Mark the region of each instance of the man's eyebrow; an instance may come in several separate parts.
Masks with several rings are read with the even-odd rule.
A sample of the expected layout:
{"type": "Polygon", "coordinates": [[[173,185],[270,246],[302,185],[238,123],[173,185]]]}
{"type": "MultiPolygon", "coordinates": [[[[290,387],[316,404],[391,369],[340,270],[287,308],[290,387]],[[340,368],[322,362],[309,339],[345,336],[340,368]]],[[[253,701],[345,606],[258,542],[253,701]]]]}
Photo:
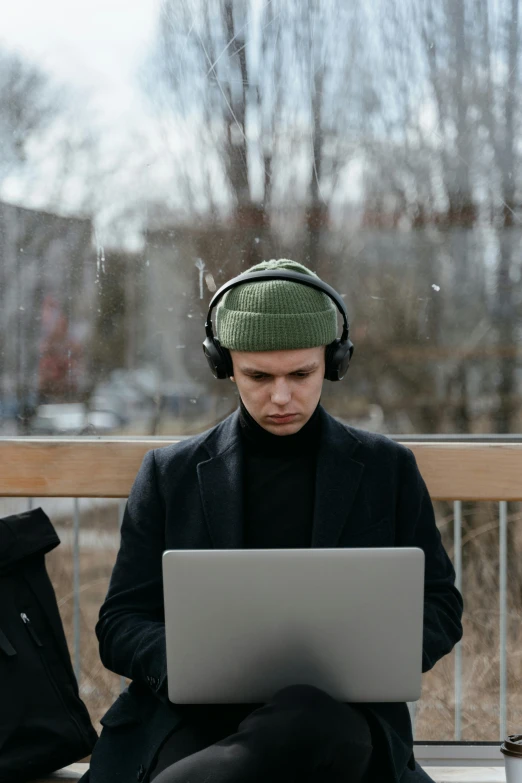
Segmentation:
{"type": "MultiPolygon", "coordinates": [[[[314,362],[307,365],[297,368],[289,373],[287,374],[292,374],[298,372],[309,372],[316,369],[318,366],[317,362],[314,362]]],[[[271,374],[262,370],[250,367],[240,367],[241,371],[246,374],[252,374],[269,375],[271,374]]]]}

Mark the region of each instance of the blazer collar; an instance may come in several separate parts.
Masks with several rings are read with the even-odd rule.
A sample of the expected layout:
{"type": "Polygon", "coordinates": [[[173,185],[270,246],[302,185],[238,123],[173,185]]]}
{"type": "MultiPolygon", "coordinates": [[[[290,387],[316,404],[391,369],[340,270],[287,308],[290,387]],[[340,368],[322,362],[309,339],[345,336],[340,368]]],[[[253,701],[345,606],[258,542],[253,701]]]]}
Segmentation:
{"type": "Polygon", "coordinates": [[[239,420],[239,408],[212,430],[204,445],[211,459],[198,463],[197,468],[201,499],[210,535],[214,548],[219,549],[241,548],[243,543],[243,453],[239,420]]]}
{"type": "MultiPolygon", "coordinates": [[[[210,458],[197,464],[197,469],[201,498],[213,546],[217,549],[241,548],[243,544],[243,453],[239,419],[239,408],[211,431],[204,445],[210,458]]],[[[336,547],[345,525],[356,524],[350,517],[350,510],[362,477],[364,464],[352,457],[360,442],[350,430],[320,407],[322,434],[317,460],[312,547],[336,547]]]]}

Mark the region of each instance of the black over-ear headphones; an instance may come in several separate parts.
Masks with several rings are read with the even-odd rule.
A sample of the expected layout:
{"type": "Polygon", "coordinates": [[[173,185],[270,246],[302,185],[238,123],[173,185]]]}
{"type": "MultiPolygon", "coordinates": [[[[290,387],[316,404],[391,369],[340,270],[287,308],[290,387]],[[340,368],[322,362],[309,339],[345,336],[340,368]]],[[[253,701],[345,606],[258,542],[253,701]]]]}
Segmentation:
{"type": "Polygon", "coordinates": [[[229,350],[220,344],[219,339],[213,335],[211,316],[213,308],[226,292],[237,285],[258,280],[270,280],[281,279],[300,283],[324,292],[333,300],[342,316],[343,320],[343,329],[341,338],[337,338],[327,346],[325,354],[325,373],[324,378],[331,381],[338,381],[342,379],[347,371],[354,348],[353,344],[349,339],[349,327],[347,310],[341,297],[333,288],[321,280],[308,275],[292,271],[272,270],[265,270],[257,272],[245,273],[233,278],[222,286],[214,295],[211,300],[205,324],[206,337],[203,343],[203,350],[210,368],[214,376],[219,379],[225,379],[233,375],[233,365],[229,350]]]}

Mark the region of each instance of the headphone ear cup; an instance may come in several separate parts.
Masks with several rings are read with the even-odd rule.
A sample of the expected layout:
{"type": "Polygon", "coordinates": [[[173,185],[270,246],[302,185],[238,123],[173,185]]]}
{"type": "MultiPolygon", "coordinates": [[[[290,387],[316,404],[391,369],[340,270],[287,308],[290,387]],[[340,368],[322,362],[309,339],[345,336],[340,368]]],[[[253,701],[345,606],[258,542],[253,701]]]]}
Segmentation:
{"type": "Polygon", "coordinates": [[[220,346],[219,340],[216,338],[211,338],[207,336],[202,345],[205,357],[212,373],[217,379],[224,379],[228,377],[228,364],[227,359],[223,354],[224,349],[220,346]]]}
{"type": "Polygon", "coordinates": [[[333,342],[328,345],[326,349],[325,362],[325,373],[324,378],[331,381],[337,381],[342,380],[348,369],[354,347],[352,343],[348,338],[344,343],[340,338],[336,338],[333,342]]]}
{"type": "Polygon", "coordinates": [[[203,350],[209,366],[213,375],[218,379],[225,379],[233,375],[233,366],[230,352],[225,348],[221,346],[218,338],[211,338],[207,336],[203,343],[203,350]]]}
{"type": "Polygon", "coordinates": [[[215,342],[218,342],[219,349],[222,359],[227,378],[233,376],[234,372],[233,368],[233,364],[231,356],[229,349],[221,345],[218,338],[215,338],[215,342]]]}
{"type": "Polygon", "coordinates": [[[331,373],[332,358],[333,352],[338,342],[338,337],[333,342],[327,345],[325,351],[325,371],[324,378],[328,380],[331,373]]]}

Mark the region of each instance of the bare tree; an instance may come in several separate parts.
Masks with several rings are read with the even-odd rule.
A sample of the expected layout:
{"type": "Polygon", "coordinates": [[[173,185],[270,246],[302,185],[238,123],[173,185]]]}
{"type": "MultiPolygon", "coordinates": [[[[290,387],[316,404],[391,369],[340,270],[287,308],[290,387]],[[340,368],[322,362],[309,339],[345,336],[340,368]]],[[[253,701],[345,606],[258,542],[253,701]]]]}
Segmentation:
{"type": "MultiPolygon", "coordinates": [[[[516,152],[515,116],[517,112],[520,87],[519,82],[519,56],[520,44],[519,9],[517,0],[509,0],[508,10],[503,21],[506,34],[507,62],[507,77],[503,92],[504,114],[502,125],[503,145],[495,145],[496,154],[501,176],[501,192],[503,223],[503,231],[500,241],[500,256],[497,273],[497,302],[496,315],[498,335],[498,343],[501,350],[499,361],[500,381],[498,385],[499,405],[496,416],[496,431],[501,432],[510,432],[516,408],[514,399],[515,385],[516,359],[513,350],[517,342],[513,288],[511,275],[515,253],[513,231],[506,231],[514,226],[516,205],[515,197],[518,168],[516,152]]],[[[519,306],[519,318],[522,310],[519,306]]],[[[521,268],[519,260],[517,268],[521,268]]]]}
{"type": "Polygon", "coordinates": [[[158,30],[155,78],[148,88],[161,118],[192,129],[195,153],[181,161],[189,207],[196,218],[190,229],[195,258],[186,256],[194,289],[191,305],[200,298],[195,263],[201,257],[217,282],[261,258],[292,253],[341,288],[381,360],[372,369],[371,395],[390,411],[393,394],[399,395],[404,410],[410,412],[412,399],[419,400],[413,425],[417,430],[469,432],[475,426],[477,382],[484,393],[500,394],[498,430],[511,430],[517,412],[514,383],[517,306],[513,291],[515,257],[510,249],[510,225],[516,223],[518,91],[518,20],[511,0],[492,5],[490,0],[384,0],[368,6],[323,0],[258,4],[228,0],[164,1],[158,30]],[[362,168],[366,209],[356,237],[340,221],[335,233],[326,228],[335,198],[346,199],[346,173],[353,162],[362,168]],[[415,357],[410,371],[382,355],[390,345],[415,357]],[[491,257],[484,248],[484,231],[497,250],[496,284],[491,290],[491,257]],[[482,359],[497,343],[502,346],[498,378],[492,370],[492,359],[482,359]],[[415,279],[406,287],[403,279],[412,273],[415,279]],[[203,192],[209,205],[201,209],[203,192]],[[398,276],[394,287],[388,276],[398,276]]]}
{"type": "MultiPolygon", "coordinates": [[[[292,209],[305,239],[301,255],[314,269],[320,262],[318,242],[340,174],[354,152],[346,136],[347,128],[357,127],[361,94],[360,68],[356,54],[361,49],[362,11],[338,1],[310,0],[304,3],[275,1],[260,6],[236,0],[219,0],[209,3],[198,0],[183,4],[165,0],[161,10],[154,72],[157,82],[151,93],[163,113],[168,108],[177,118],[195,118],[191,125],[198,136],[202,155],[189,162],[191,179],[209,180],[200,174],[212,158],[219,161],[234,221],[241,230],[245,263],[254,263],[259,258],[259,242],[253,238],[264,235],[273,251],[279,247],[274,230],[279,224],[282,205],[286,216],[292,209]]],[[[210,221],[220,217],[220,195],[214,190],[207,193],[210,221]]]]}
{"type": "MultiPolygon", "coordinates": [[[[432,294],[430,345],[454,344],[460,351],[463,342],[479,340],[486,347],[499,346],[497,394],[500,401],[494,424],[496,432],[512,431],[517,411],[515,392],[517,307],[512,284],[517,275],[512,247],[516,234],[511,230],[518,221],[515,197],[519,172],[514,133],[519,116],[518,42],[519,38],[518,5],[510,0],[494,6],[487,0],[424,0],[420,3],[382,3],[377,14],[381,56],[375,60],[375,87],[379,108],[364,140],[368,163],[368,223],[382,226],[385,200],[393,204],[392,224],[406,221],[416,233],[423,232],[425,247],[430,248],[431,263],[422,267],[435,281],[446,280],[442,296],[432,294]],[[488,222],[493,232],[498,256],[495,292],[488,284],[487,260],[479,236],[488,222]],[[382,144],[382,129],[388,141],[382,144]]],[[[476,362],[463,358],[445,364],[440,380],[453,402],[453,431],[469,432],[472,420],[470,375],[476,371],[476,362]]],[[[495,376],[489,365],[483,365],[483,389],[495,376]]]]}
{"type": "Polygon", "coordinates": [[[31,142],[45,131],[56,117],[60,105],[60,101],[51,81],[45,73],[19,56],[0,49],[0,137],[2,148],[2,159],[0,163],[0,180],[15,167],[25,163],[27,159],[27,150],[31,142]]]}

